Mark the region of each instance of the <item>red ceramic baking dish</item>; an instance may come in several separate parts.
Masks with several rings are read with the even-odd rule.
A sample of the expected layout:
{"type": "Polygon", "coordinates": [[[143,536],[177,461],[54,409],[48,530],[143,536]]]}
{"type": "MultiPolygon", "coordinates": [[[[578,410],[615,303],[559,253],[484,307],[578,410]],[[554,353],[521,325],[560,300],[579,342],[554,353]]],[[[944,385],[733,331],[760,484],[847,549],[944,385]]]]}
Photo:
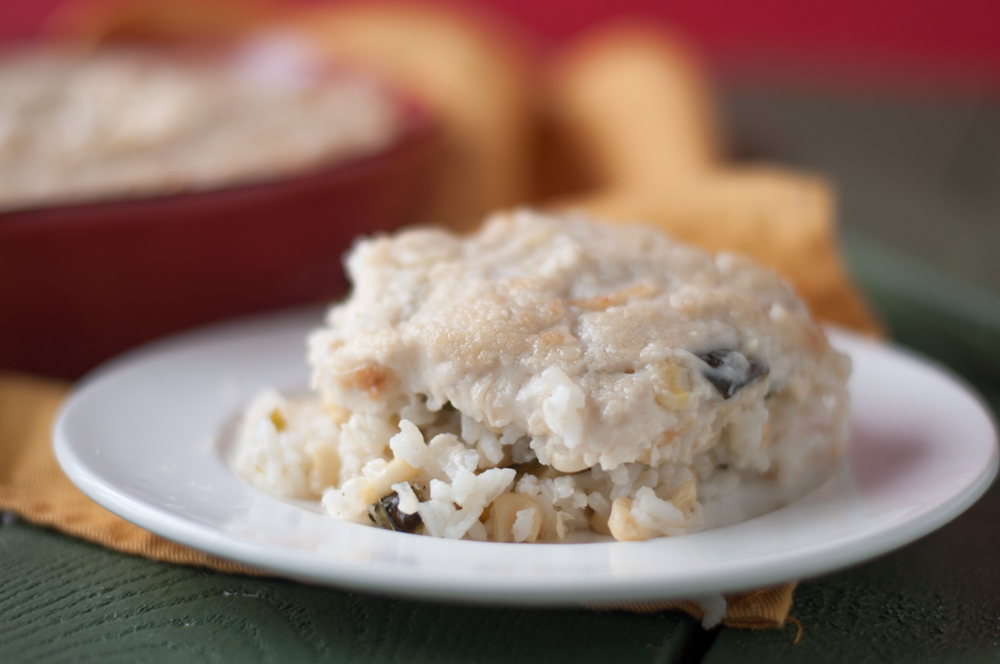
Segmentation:
{"type": "Polygon", "coordinates": [[[156,337],[210,321],[299,304],[334,300],[347,289],[340,258],[356,236],[394,228],[417,220],[436,161],[439,129],[426,111],[409,106],[400,138],[384,152],[293,177],[245,186],[149,198],[75,204],[0,213],[0,368],[74,378],[119,352],[156,337]]]}

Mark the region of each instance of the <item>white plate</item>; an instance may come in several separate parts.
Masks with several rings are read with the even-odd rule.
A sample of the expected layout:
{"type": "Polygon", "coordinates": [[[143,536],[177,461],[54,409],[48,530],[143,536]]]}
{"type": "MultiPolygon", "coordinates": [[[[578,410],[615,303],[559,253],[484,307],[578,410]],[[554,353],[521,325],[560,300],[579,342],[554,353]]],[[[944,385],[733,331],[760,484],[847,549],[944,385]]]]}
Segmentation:
{"type": "Polygon", "coordinates": [[[806,498],[753,520],[691,535],[642,542],[520,545],[447,540],[397,533],[338,521],[255,490],[232,474],[225,462],[216,437],[261,387],[297,388],[307,383],[303,338],[320,320],[320,311],[308,311],[247,321],[193,333],[149,346],[110,363],[83,382],[66,404],[55,426],[55,451],[64,470],[84,492],[111,511],[151,531],[199,549],[296,578],[385,594],[485,602],[547,605],[683,597],[745,589],[826,573],[876,556],[914,540],[953,519],[984,493],[997,471],[997,439],[990,416],[979,400],[949,374],[898,350],[841,333],[831,338],[854,359],[852,432],[848,453],[836,476],[806,498]]]}

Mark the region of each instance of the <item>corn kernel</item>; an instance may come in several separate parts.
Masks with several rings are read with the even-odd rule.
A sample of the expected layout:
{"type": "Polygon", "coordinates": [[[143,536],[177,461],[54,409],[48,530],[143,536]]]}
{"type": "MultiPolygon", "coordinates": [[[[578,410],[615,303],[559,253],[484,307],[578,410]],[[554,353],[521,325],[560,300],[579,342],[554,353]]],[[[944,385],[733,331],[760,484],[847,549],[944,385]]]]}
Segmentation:
{"type": "Polygon", "coordinates": [[[493,502],[490,509],[490,516],[493,527],[493,539],[498,542],[510,542],[514,540],[513,533],[513,526],[517,517],[517,512],[531,508],[535,510],[530,535],[523,541],[534,542],[537,538],[542,525],[542,511],[540,506],[532,497],[522,493],[504,493],[497,497],[493,502]]]}
{"type": "Polygon", "coordinates": [[[608,520],[608,526],[612,536],[618,541],[638,541],[652,538],[652,532],[637,523],[631,513],[632,500],[623,496],[615,500],[612,504],[611,514],[608,520]]]}

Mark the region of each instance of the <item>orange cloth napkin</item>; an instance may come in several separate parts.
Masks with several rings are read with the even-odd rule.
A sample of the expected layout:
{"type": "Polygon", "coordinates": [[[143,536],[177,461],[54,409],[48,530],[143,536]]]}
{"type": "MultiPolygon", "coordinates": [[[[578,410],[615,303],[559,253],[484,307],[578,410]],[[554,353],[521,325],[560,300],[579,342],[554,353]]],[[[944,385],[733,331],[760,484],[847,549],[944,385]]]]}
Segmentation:
{"type": "MultiPolygon", "coordinates": [[[[224,572],[263,576],[266,572],[192,549],[155,535],[112,514],[84,495],[62,472],[52,451],[51,432],[54,419],[70,388],[65,382],[14,374],[0,374],[0,510],[16,513],[28,522],[50,527],[111,549],[160,561],[208,568],[224,572]]],[[[734,627],[757,629],[781,627],[785,622],[791,605],[794,583],[768,589],[728,596],[723,624],[734,627]]],[[[700,621],[706,618],[705,607],[695,602],[682,601],[590,606],[598,610],[618,610],[649,612],[677,609],[685,611],[700,621]]]]}
{"type": "Polygon", "coordinates": [[[55,416],[70,387],[65,382],[13,374],[0,374],[0,510],[10,511],[35,524],[52,527],[71,535],[123,552],[156,560],[211,568],[226,572],[250,574],[259,573],[246,566],[211,556],[157,536],[114,515],[85,496],[64,474],[56,461],[51,444],[51,432],[55,416]]]}

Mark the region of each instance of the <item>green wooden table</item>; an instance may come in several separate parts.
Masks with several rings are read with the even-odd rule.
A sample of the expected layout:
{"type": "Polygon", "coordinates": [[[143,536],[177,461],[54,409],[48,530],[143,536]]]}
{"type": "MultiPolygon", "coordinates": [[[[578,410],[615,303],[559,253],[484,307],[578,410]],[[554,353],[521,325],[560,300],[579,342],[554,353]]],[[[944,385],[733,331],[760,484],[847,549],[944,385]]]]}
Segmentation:
{"type": "MultiPolygon", "coordinates": [[[[501,609],[388,599],[277,580],[263,580],[166,565],[115,553],[13,520],[0,527],[0,662],[445,662],[732,662],[1000,662],[1000,488],[995,486],[979,503],[949,525],[911,545],[856,568],[801,583],[791,614],[805,627],[802,640],[795,644],[796,627],[762,633],[722,629],[706,632],[693,620],[680,614],[636,615],[575,610],[501,609]]],[[[730,118],[743,153],[774,158],[832,174],[841,188],[845,243],[855,273],[899,341],[950,364],[984,393],[996,413],[1000,408],[1000,263],[993,258],[1000,246],[1000,109],[975,99],[927,103],[911,100],[895,103],[754,90],[734,93],[729,100],[730,118]]]]}

